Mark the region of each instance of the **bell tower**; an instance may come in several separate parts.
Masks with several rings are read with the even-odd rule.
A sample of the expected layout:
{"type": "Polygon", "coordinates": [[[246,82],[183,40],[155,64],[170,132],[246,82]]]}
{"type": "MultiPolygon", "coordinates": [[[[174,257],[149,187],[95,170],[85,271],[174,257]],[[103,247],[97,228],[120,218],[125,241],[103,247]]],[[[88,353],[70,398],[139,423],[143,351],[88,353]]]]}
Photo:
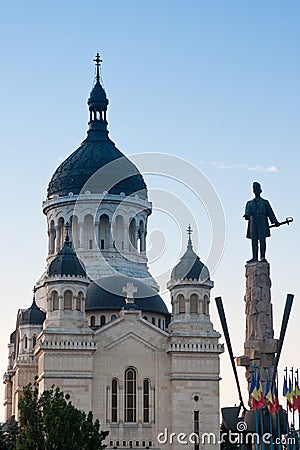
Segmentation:
{"type": "MultiPolygon", "coordinates": [[[[170,334],[168,351],[171,358],[171,369],[172,429],[190,435],[201,437],[205,433],[210,433],[217,437],[219,432],[219,385],[220,377],[219,356],[224,350],[223,345],[219,343],[220,334],[214,330],[209,314],[210,292],[214,284],[210,277],[209,270],[201,261],[193,249],[191,237],[192,229],[188,226],[188,242],[186,251],[171,273],[171,280],[167,283],[171,294],[172,312],[173,316],[169,326],[170,334]],[[187,415],[189,419],[189,430],[187,426],[187,415]]],[[[206,442],[200,447],[206,449],[217,448],[217,441],[215,442],[206,442]]],[[[183,446],[174,443],[174,449],[178,450],[183,446]]]]}

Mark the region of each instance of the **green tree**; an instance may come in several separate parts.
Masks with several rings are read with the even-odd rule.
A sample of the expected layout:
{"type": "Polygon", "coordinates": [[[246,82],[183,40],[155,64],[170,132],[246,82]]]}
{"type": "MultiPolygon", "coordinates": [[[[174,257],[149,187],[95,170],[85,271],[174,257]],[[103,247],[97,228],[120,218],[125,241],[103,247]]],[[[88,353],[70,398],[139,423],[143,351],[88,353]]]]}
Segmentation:
{"type": "Polygon", "coordinates": [[[40,398],[38,396],[38,387],[36,382],[33,386],[30,384],[24,388],[23,395],[19,403],[19,432],[17,440],[17,450],[101,450],[107,447],[102,442],[107,437],[108,432],[100,430],[100,424],[98,420],[93,421],[93,416],[91,412],[87,414],[74,407],[71,403],[66,401],[63,392],[57,387],[53,387],[49,390],[44,391],[40,398]]]}
{"type": "Polygon", "coordinates": [[[0,430],[0,450],[16,450],[16,442],[18,431],[18,425],[16,421],[14,416],[11,416],[2,426],[0,430]]]}
{"type": "Polygon", "coordinates": [[[1,429],[0,431],[0,450],[8,450],[8,445],[5,437],[3,432],[2,431],[1,429]]]}

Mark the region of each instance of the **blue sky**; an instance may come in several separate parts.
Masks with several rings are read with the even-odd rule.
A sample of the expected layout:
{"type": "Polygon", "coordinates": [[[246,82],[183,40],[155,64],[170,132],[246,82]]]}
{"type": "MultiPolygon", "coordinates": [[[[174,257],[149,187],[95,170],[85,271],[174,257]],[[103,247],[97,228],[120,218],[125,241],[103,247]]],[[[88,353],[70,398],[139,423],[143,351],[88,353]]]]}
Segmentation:
{"type": "MultiPolygon", "coordinates": [[[[235,355],[242,355],[244,336],[244,264],[250,253],[250,244],[245,238],[245,224],[242,218],[245,202],[252,197],[251,185],[254,180],[262,182],[263,196],[269,199],[280,221],[287,216],[295,216],[294,225],[275,230],[268,242],[268,257],[271,267],[275,330],[277,337],[286,295],[290,291],[296,296],[282,357],[282,365],[300,367],[300,357],[296,350],[298,317],[300,313],[298,267],[299,237],[299,102],[300,98],[299,27],[300,4],[296,1],[167,1],[97,1],[85,3],[77,1],[26,2],[22,1],[2,4],[0,37],[1,57],[0,109],[1,119],[1,174],[0,187],[2,195],[1,247],[2,303],[4,309],[1,322],[0,367],[3,373],[6,362],[6,341],[15,324],[17,308],[30,306],[32,287],[44,269],[47,245],[46,224],[41,208],[52,173],[62,160],[73,151],[85,137],[88,117],[86,101],[93,82],[94,70],[92,60],[98,50],[103,58],[102,77],[110,102],[108,115],[110,136],[126,155],[149,152],[166,153],[187,160],[204,173],[215,188],[222,203],[226,220],[226,242],[221,262],[212,275],[216,285],[211,297],[222,295],[231,330],[235,355]]],[[[209,247],[207,236],[209,230],[196,199],[178,187],[168,186],[189,202],[198,222],[200,256],[204,259],[209,247]]],[[[228,354],[222,357],[222,404],[227,405],[238,400],[228,362],[228,354]]],[[[154,216],[150,218],[152,229],[159,227],[171,243],[176,237],[176,231],[170,236],[168,222],[154,216]]],[[[150,177],[147,183],[166,188],[166,179],[150,177]]],[[[211,309],[215,328],[221,329],[212,300],[211,309]]],[[[240,380],[244,383],[243,370],[239,369],[240,380]]]]}

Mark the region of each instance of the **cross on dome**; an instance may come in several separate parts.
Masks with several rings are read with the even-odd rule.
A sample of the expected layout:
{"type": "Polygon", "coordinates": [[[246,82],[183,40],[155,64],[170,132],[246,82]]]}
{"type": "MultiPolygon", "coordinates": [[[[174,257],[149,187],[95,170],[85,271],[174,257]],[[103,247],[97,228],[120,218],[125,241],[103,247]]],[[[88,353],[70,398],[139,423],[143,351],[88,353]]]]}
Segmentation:
{"type": "Polygon", "coordinates": [[[102,60],[99,53],[97,51],[96,56],[93,61],[95,62],[96,70],[96,81],[99,82],[100,82],[100,66],[103,61],[102,60]]]}
{"type": "Polygon", "coordinates": [[[189,223],[187,230],[186,230],[188,234],[188,246],[192,246],[192,243],[191,236],[193,232],[193,231],[190,224],[189,223]]]}
{"type": "Polygon", "coordinates": [[[132,282],[128,282],[126,286],[123,287],[122,291],[127,294],[126,299],[126,303],[134,303],[134,293],[138,292],[137,291],[137,288],[132,282]]]}

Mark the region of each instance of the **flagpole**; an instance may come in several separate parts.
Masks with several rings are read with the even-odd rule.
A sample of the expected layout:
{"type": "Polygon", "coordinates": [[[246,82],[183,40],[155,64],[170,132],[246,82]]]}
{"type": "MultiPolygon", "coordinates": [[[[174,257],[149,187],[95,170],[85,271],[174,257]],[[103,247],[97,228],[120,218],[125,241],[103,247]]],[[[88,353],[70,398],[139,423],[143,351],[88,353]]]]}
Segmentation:
{"type": "Polygon", "coordinates": [[[275,368],[275,372],[274,376],[276,391],[275,393],[277,401],[275,403],[275,412],[277,419],[277,424],[278,442],[279,442],[278,446],[278,450],[282,450],[281,437],[280,417],[279,399],[278,396],[278,372],[276,366],[275,368]]]}
{"type": "MultiPolygon", "coordinates": [[[[289,428],[288,411],[288,399],[286,396],[286,430],[287,446],[287,450],[290,450],[289,435],[289,428]]],[[[286,382],[287,384],[287,371],[288,371],[287,367],[284,369],[286,382]]]]}
{"type": "MultiPolygon", "coordinates": [[[[298,404],[297,403],[298,415],[298,429],[300,429],[300,405],[298,404]]],[[[295,372],[297,381],[297,387],[299,390],[299,369],[297,368],[295,372]]],[[[297,434],[298,443],[299,441],[300,443],[298,436],[297,434]]]]}
{"type": "MultiPolygon", "coordinates": [[[[259,450],[259,443],[260,445],[259,438],[259,416],[258,414],[259,412],[256,405],[255,410],[255,418],[256,436],[256,450],[259,450]]],[[[255,384],[256,387],[256,382],[257,378],[256,373],[256,364],[254,364],[253,369],[255,384]]],[[[252,409],[254,404],[253,399],[253,395],[252,398],[252,409]]]]}
{"type": "MultiPolygon", "coordinates": [[[[270,408],[268,408],[269,414],[269,423],[271,439],[271,450],[273,450],[274,447],[273,432],[272,414],[270,408]]],[[[270,366],[268,366],[268,380],[269,390],[271,389],[270,380],[270,366]]],[[[274,400],[272,391],[271,390],[272,399],[272,403],[274,406],[274,400]]],[[[267,392],[266,396],[268,394],[267,392]]],[[[268,398],[267,400],[269,401],[268,398]]]]}
{"type": "Polygon", "coordinates": [[[292,430],[293,436],[293,449],[296,450],[296,440],[295,423],[295,417],[294,400],[294,368],[292,367],[290,371],[291,371],[292,375],[292,397],[291,397],[293,401],[292,408],[292,416],[293,426],[292,430]]]}
{"type": "MultiPolygon", "coordinates": [[[[290,370],[290,371],[292,374],[292,397],[291,397],[293,400],[293,404],[294,402],[293,394],[294,390],[293,386],[294,382],[294,370],[293,366],[290,370]]],[[[292,424],[295,429],[295,420],[294,407],[292,404],[292,424]]]]}
{"type": "MultiPolygon", "coordinates": [[[[261,405],[259,405],[259,414],[261,425],[261,446],[262,450],[265,450],[264,435],[264,431],[263,414],[261,405]]],[[[260,371],[260,365],[258,365],[258,373],[260,386],[261,386],[260,371]]]]}
{"type": "MultiPolygon", "coordinates": [[[[298,389],[299,387],[299,372],[298,367],[295,372],[296,376],[297,384],[298,389]]],[[[298,414],[298,428],[300,431],[300,408],[297,404],[298,414]]]]}

